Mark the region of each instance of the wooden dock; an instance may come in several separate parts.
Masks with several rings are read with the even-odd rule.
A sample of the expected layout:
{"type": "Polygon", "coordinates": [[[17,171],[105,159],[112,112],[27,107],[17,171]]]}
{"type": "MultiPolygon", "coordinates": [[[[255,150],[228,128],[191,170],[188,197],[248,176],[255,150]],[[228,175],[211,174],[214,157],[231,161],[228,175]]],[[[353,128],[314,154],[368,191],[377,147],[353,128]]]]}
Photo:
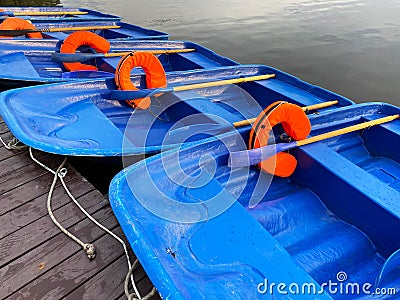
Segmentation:
{"type": "MultiPolygon", "coordinates": [[[[59,222],[81,240],[95,245],[97,253],[96,258],[90,261],[80,246],[65,235],[53,224],[47,212],[46,202],[53,175],[32,161],[27,150],[17,151],[7,150],[1,143],[0,148],[0,299],[126,299],[124,292],[124,282],[128,269],[122,245],[86,218],[66,194],[59,181],[54,193],[52,205],[54,214],[59,222]]],[[[72,193],[81,205],[102,224],[124,239],[122,231],[107,202],[99,191],[68,164],[66,164],[68,171],[65,180],[72,193]]],[[[141,267],[135,274],[135,280],[142,296],[151,290],[152,284],[141,267]]],[[[64,157],[34,151],[35,156],[51,168],[56,169],[64,157]]],[[[7,140],[11,135],[2,119],[0,119],[0,136],[7,140]]],[[[130,252],[132,260],[135,256],[130,252]]],[[[152,299],[159,299],[158,295],[152,299]]]]}

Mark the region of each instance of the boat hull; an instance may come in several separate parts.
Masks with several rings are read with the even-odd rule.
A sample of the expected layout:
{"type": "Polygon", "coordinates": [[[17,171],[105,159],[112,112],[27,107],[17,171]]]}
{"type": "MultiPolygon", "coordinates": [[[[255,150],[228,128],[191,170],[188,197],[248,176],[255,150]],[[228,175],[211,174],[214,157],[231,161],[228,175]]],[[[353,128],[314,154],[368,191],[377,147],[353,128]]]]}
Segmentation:
{"type": "MultiPolygon", "coordinates": [[[[88,62],[98,67],[100,73],[95,72],[67,72],[61,62],[52,60],[52,54],[59,51],[62,42],[53,39],[39,40],[16,40],[8,39],[0,41],[0,64],[2,67],[0,71],[0,83],[4,88],[16,81],[20,83],[26,83],[26,86],[33,84],[48,83],[89,79],[95,77],[109,77],[113,75],[121,57],[99,58],[94,59],[88,62]],[[101,73],[106,72],[110,74],[101,73]]],[[[157,50],[170,49],[185,49],[190,48],[195,50],[194,52],[180,53],[158,55],[159,58],[166,72],[177,71],[182,71],[196,69],[206,69],[239,64],[233,61],[197,44],[183,41],[170,41],[160,40],[136,41],[132,40],[116,41],[110,41],[111,47],[110,52],[115,51],[121,51],[153,49],[157,50]]]]}
{"type": "Polygon", "coordinates": [[[82,14],[70,15],[66,14],[61,16],[57,15],[45,16],[31,15],[17,16],[29,20],[34,23],[39,22],[57,23],[58,22],[74,22],[97,21],[119,21],[122,19],[118,16],[103,13],[93,10],[82,8],[53,7],[49,6],[47,7],[1,7],[2,10],[6,12],[18,13],[29,12],[85,12],[88,14],[82,14]]]}
{"type": "MultiPolygon", "coordinates": [[[[53,28],[95,27],[112,26],[120,26],[120,28],[108,29],[99,29],[89,30],[109,40],[123,39],[134,40],[167,40],[169,36],[167,33],[142,27],[123,22],[115,21],[84,21],[80,22],[59,22],[55,23],[43,22],[35,22],[35,28],[46,31],[46,29],[53,28]]],[[[70,34],[74,31],[72,30],[68,30],[63,32],[43,32],[42,35],[44,39],[54,39],[62,41],[70,34]]],[[[24,36],[11,37],[11,39],[20,39],[24,40],[29,39],[24,36]]],[[[0,41],[5,39],[7,38],[2,38],[0,41]]]]}
{"type": "MultiPolygon", "coordinates": [[[[111,95],[116,87],[113,79],[46,85],[3,92],[0,97],[0,112],[13,134],[24,143],[37,149],[56,154],[98,157],[113,156],[127,156],[141,154],[151,154],[177,147],[184,143],[234,130],[232,126],[233,122],[255,117],[270,103],[280,100],[285,100],[303,106],[334,100],[338,101],[337,105],[322,110],[331,109],[354,104],[350,100],[321,88],[313,86],[283,72],[266,66],[249,65],[247,66],[233,66],[214,69],[167,73],[168,86],[179,86],[185,84],[270,74],[275,74],[275,78],[236,85],[229,85],[206,88],[197,90],[168,93],[152,98],[151,110],[134,110],[123,101],[111,100],[111,95]]],[[[142,89],[146,83],[142,72],[131,77],[134,84],[142,89]]],[[[239,128],[239,132],[246,131],[251,126],[239,128]]]]}
{"type": "MultiPolygon", "coordinates": [[[[109,189],[110,203],[124,232],[148,275],[162,296],[172,299],[266,299],[283,299],[294,297],[301,299],[368,298],[372,294],[331,291],[326,287],[329,282],[346,287],[346,283],[361,286],[369,284],[372,293],[377,285],[377,279],[390,264],[390,255],[400,248],[400,212],[398,204],[400,199],[400,156],[397,150],[400,145],[400,121],[396,121],[370,128],[364,131],[301,147],[290,152],[298,159],[298,167],[291,178],[277,178],[262,172],[256,167],[231,169],[227,165],[229,152],[244,150],[249,132],[230,134],[186,145],[182,148],[151,157],[125,169],[114,178],[109,189]],[[291,293],[287,286],[301,287],[305,284],[323,292],[291,293]],[[271,283],[284,285],[283,294],[275,290],[271,292],[271,283]],[[254,208],[249,207],[249,201],[258,203],[254,208]]],[[[314,129],[312,135],[346,125],[400,112],[400,108],[380,103],[346,106],[310,117],[314,129]]],[[[399,268],[379,283],[380,287],[400,289],[399,268]]],[[[387,300],[394,295],[381,296],[387,300]]]]}

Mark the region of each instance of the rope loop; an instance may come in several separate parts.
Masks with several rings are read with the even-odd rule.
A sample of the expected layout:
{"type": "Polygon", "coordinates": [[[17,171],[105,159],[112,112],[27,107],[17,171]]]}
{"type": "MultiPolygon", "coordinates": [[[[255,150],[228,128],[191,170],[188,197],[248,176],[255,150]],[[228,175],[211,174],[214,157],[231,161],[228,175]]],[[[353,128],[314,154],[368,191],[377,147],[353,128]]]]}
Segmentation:
{"type": "Polygon", "coordinates": [[[60,178],[64,178],[67,174],[68,171],[67,168],[63,167],[65,168],[60,169],[59,173],[58,173],[60,178]]]}

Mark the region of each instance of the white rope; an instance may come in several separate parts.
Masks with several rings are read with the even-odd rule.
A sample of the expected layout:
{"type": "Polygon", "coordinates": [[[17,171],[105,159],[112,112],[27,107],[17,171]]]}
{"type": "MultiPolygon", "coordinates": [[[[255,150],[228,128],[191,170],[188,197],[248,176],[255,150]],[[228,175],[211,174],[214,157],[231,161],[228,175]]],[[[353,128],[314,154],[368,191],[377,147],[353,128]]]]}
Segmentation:
{"type": "Polygon", "coordinates": [[[26,148],[27,146],[23,144],[17,139],[15,137],[11,138],[8,142],[5,142],[0,136],[0,140],[2,144],[3,144],[6,149],[11,150],[22,150],[26,148]],[[17,145],[20,144],[22,145],[17,145]]]}
{"type": "Polygon", "coordinates": [[[136,300],[140,299],[143,300],[147,300],[151,298],[151,297],[155,295],[156,291],[155,287],[153,287],[151,291],[145,296],[142,298],[137,294],[135,294],[136,292],[133,294],[130,294],[128,284],[129,286],[129,279],[132,275],[133,271],[137,266],[139,263],[138,259],[136,259],[133,264],[133,265],[129,270],[125,279],[124,287],[126,298],[127,296],[128,300],[136,300]],[[136,297],[137,295],[138,297],[138,298],[136,297]]]}
{"type": "Polygon", "coordinates": [[[54,174],[53,180],[51,185],[47,199],[47,209],[50,217],[54,224],[66,235],[77,243],[83,248],[87,255],[89,259],[95,258],[95,249],[93,245],[89,243],[84,243],[78,238],[72,234],[59,223],[55,217],[52,210],[51,206],[51,202],[56,183],[59,178],[63,182],[64,182],[63,178],[67,175],[67,169],[63,167],[68,159],[64,157],[64,159],[56,171],[54,171],[42,163],[37,160],[33,155],[31,146],[29,148],[29,152],[32,160],[51,173],[54,174]]]}
{"type": "MultiPolygon", "coordinates": [[[[87,254],[90,259],[94,258],[95,254],[95,247],[91,244],[85,244],[66,230],[55,220],[54,215],[50,213],[51,209],[50,204],[51,198],[57,179],[59,178],[62,184],[64,189],[68,195],[71,199],[86,216],[99,227],[103,230],[109,234],[119,242],[120,242],[123,247],[127,261],[129,271],[132,267],[128,251],[125,242],[120,238],[93,218],[79,203],[72,194],[65,183],[64,179],[63,179],[66,175],[67,169],[63,167],[67,159],[66,157],[64,160],[57,170],[58,171],[54,171],[36,159],[33,155],[31,146],[29,148],[29,152],[32,160],[45,169],[49,172],[55,175],[53,181],[51,189],[49,193],[48,202],[48,208],[50,207],[49,214],[53,221],[60,229],[64,233],[72,239],[83,247],[87,254]],[[90,253],[93,257],[89,256],[90,253]]],[[[137,296],[142,299],[134,281],[132,273],[130,276],[132,285],[137,296]]]]}

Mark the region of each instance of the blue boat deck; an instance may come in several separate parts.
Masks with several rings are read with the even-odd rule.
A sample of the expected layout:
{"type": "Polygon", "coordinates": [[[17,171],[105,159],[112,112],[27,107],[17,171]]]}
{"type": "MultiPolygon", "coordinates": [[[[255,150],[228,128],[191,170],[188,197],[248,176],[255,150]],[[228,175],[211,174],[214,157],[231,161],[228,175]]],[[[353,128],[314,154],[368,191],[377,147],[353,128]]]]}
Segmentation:
{"type": "MultiPolygon", "coordinates": [[[[82,213],[69,199],[59,184],[56,188],[53,200],[53,210],[55,215],[62,224],[84,241],[90,241],[95,245],[97,252],[96,258],[90,261],[80,247],[62,233],[58,229],[51,221],[46,208],[46,199],[53,175],[38,166],[31,160],[27,151],[9,151],[1,144],[0,152],[0,299],[124,299],[124,280],[128,270],[124,251],[119,243],[88,220],[82,213]]],[[[98,221],[118,235],[124,236],[109,205],[105,205],[103,195],[68,164],[68,173],[65,180],[72,193],[77,199],[98,221]]],[[[135,275],[138,288],[143,296],[153,287],[141,267],[135,275]]],[[[61,163],[62,157],[36,151],[35,155],[43,162],[54,168],[61,163]]],[[[7,140],[10,136],[8,128],[0,118],[0,136],[7,140]]],[[[131,259],[135,257],[131,251],[131,259]]],[[[157,295],[152,299],[159,299],[157,295]]]]}
{"type": "Polygon", "coordinates": [[[334,275],[345,269],[348,276],[357,282],[374,282],[385,260],[377,252],[369,238],[360,230],[339,219],[325,207],[317,195],[309,189],[292,184],[286,179],[275,178],[267,198],[255,208],[247,210],[263,227],[271,233],[274,237],[292,256],[300,266],[318,282],[328,282],[334,275]]]}

